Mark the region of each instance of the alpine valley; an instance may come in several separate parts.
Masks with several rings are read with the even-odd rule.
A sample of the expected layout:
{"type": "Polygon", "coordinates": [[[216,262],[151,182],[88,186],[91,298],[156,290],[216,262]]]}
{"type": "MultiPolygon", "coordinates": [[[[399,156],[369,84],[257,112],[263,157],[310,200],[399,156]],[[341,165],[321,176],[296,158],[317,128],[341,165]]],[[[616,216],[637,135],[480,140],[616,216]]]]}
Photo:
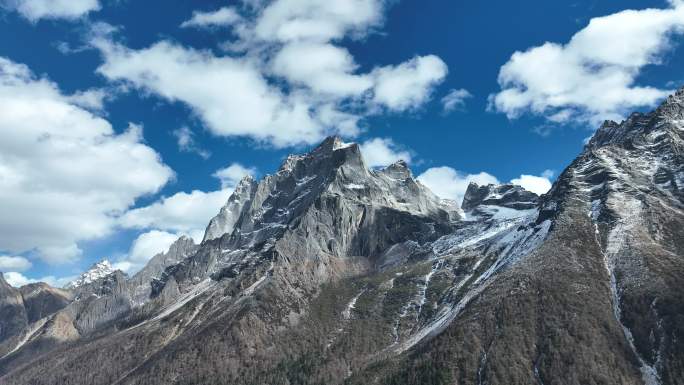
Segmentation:
{"type": "Polygon", "coordinates": [[[61,290],[39,282],[14,289],[0,276],[0,384],[87,384],[469,384],[684,385],[684,91],[679,91],[650,114],[635,113],[621,123],[607,121],[597,130],[580,155],[564,170],[548,193],[540,197],[515,185],[470,185],[462,202],[442,200],[413,178],[407,164],[401,161],[383,169],[368,169],[358,147],[331,136],[308,154],[289,156],[277,172],[262,179],[244,178],[220,212],[209,223],[201,245],[184,236],[130,278],[103,261],[61,290]]]}

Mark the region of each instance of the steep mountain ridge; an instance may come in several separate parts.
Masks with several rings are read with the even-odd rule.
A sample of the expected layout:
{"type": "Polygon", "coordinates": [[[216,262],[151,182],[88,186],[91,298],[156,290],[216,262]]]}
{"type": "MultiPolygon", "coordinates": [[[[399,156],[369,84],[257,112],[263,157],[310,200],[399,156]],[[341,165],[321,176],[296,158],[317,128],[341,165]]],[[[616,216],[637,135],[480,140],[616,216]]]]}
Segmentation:
{"type": "Polygon", "coordinates": [[[15,346],[19,344],[21,332],[28,327],[28,317],[25,309],[23,305],[23,300],[20,291],[8,284],[1,272],[0,275],[0,314],[2,314],[0,321],[0,356],[4,357],[7,353],[12,351],[15,346]]]}
{"type": "Polygon", "coordinates": [[[286,259],[318,258],[340,256],[377,256],[396,238],[407,237],[395,231],[423,231],[415,237],[430,237],[432,229],[419,229],[433,222],[445,227],[449,221],[459,217],[458,206],[440,199],[414,180],[405,163],[401,162],[379,171],[369,170],[364,164],[357,144],[344,144],[339,138],[330,137],[307,155],[288,157],[276,174],[267,176],[256,185],[250,177],[245,178],[218,216],[210,222],[204,244],[195,258],[175,267],[173,272],[174,280],[182,285],[186,282],[193,284],[207,276],[229,274],[242,265],[253,264],[265,254],[274,253],[286,259]],[[215,231],[220,227],[211,225],[224,220],[227,212],[239,213],[231,226],[223,228],[226,232],[220,235],[215,231]],[[410,224],[386,223],[394,213],[398,215],[414,216],[419,219],[410,224]],[[380,234],[372,228],[382,226],[394,226],[394,232],[380,234]],[[370,231],[375,236],[371,239],[367,235],[370,231]]]}
{"type": "Polygon", "coordinates": [[[68,306],[73,301],[73,295],[69,292],[51,287],[44,283],[34,283],[23,286],[17,290],[8,284],[0,272],[0,360],[19,351],[47,325],[49,317],[68,306]]]}
{"type": "MultiPolygon", "coordinates": [[[[245,177],[216,217],[210,221],[203,242],[199,245],[183,238],[130,279],[116,272],[99,279],[97,287],[47,318],[52,343],[35,348],[42,339],[29,336],[28,343],[18,344],[18,333],[5,338],[5,351],[21,347],[0,358],[0,380],[8,384],[132,384],[147,383],[220,384],[452,384],[681,384],[684,377],[684,295],[681,291],[684,283],[684,184],[684,92],[677,92],[651,114],[634,114],[622,123],[606,122],[542,198],[515,185],[468,186],[461,209],[456,203],[440,199],[415,180],[404,161],[376,171],[366,168],[358,146],[332,137],[305,155],[289,156],[276,173],[258,181],[245,177]]],[[[0,299],[14,316],[0,320],[26,331],[29,317],[16,291],[0,281],[0,299]]]]}
{"type": "MultiPolygon", "coordinates": [[[[450,263],[462,264],[449,254],[458,244],[474,253],[485,246],[487,238],[502,238],[507,231],[527,220],[530,213],[502,207],[507,215],[491,215],[499,210],[492,204],[487,214],[480,212],[483,221],[461,221],[463,213],[455,203],[438,198],[414,179],[406,164],[400,161],[382,170],[369,170],[364,164],[357,144],[344,144],[339,138],[330,138],[306,155],[289,157],[278,172],[255,185],[247,177],[219,214],[218,219],[228,213],[239,213],[223,235],[216,232],[219,227],[210,225],[203,243],[192,257],[170,265],[151,285],[152,299],[138,308],[112,307],[132,313],[115,327],[133,326],[98,342],[113,343],[120,338],[134,338],[131,334],[146,335],[156,330],[165,336],[158,354],[172,346],[186,351],[187,346],[174,344],[198,326],[222,316],[231,318],[240,332],[239,340],[251,344],[257,341],[277,340],[278,330],[294,328],[303,323],[310,323],[310,311],[327,286],[360,276],[398,274],[408,277],[401,290],[390,289],[376,300],[388,295],[404,298],[401,306],[392,305],[384,311],[391,321],[385,334],[387,352],[394,351],[408,339],[421,340],[413,334],[423,326],[444,319],[445,307],[454,305],[436,296],[453,294],[427,292],[434,276],[448,276],[450,263]],[[181,317],[183,326],[164,331],[166,319],[181,317]],[[491,229],[484,238],[477,233],[476,224],[491,229]],[[269,301],[258,303],[259,293],[268,293],[269,301]],[[240,319],[249,319],[249,329],[239,326],[240,319]],[[192,307],[190,318],[181,316],[192,307]],[[439,314],[434,311],[439,306],[443,307],[439,314]]],[[[236,362],[226,368],[234,377],[245,357],[238,351],[233,351],[236,362]]],[[[354,322],[354,305],[349,302],[342,318],[343,323],[354,322]]],[[[106,305],[124,293],[116,284],[111,295],[103,297],[106,305]]],[[[332,346],[340,332],[320,330],[332,346]]],[[[378,294],[375,289],[361,290],[350,300],[361,299],[363,293],[378,294]]],[[[471,258],[466,263],[475,270],[484,261],[471,258]]],[[[81,332],[94,329],[92,321],[81,332]]],[[[159,356],[155,365],[167,364],[159,356]]],[[[135,373],[129,373],[130,381],[135,381],[135,373]]],[[[96,298],[90,300],[100,304],[103,299],[96,298]]],[[[463,284],[471,277],[463,276],[463,284]]],[[[100,314],[89,310],[86,314],[100,314]]],[[[489,260],[482,265],[489,267],[489,260]]]]}
{"type": "Polygon", "coordinates": [[[111,264],[108,260],[103,260],[98,262],[91,266],[88,270],[83,273],[76,279],[72,281],[65,285],[65,289],[72,290],[78,288],[82,286],[91,284],[96,281],[105,277],[115,272],[115,270],[111,264]]]}
{"type": "Polygon", "coordinates": [[[137,306],[143,305],[150,298],[153,287],[150,283],[160,279],[166,268],[181,262],[185,258],[194,254],[198,248],[193,239],[187,236],[183,235],[172,244],[167,251],[159,253],[152,257],[143,268],[136,273],[128,282],[132,302],[137,306]]]}
{"type": "Polygon", "coordinates": [[[467,189],[461,206],[463,210],[470,210],[482,205],[491,205],[510,208],[519,210],[536,208],[538,203],[538,196],[535,194],[526,190],[520,186],[509,184],[479,186],[471,181],[467,189]]]}
{"type": "Polygon", "coordinates": [[[679,365],[671,366],[684,360],[684,345],[679,344],[680,339],[677,324],[681,320],[672,306],[680,306],[682,299],[679,288],[683,287],[684,256],[684,183],[684,94],[680,91],[666,100],[657,110],[648,114],[634,114],[619,125],[606,122],[589,144],[585,156],[573,170],[573,178],[586,185],[586,194],[591,203],[588,213],[595,225],[611,287],[613,309],[631,349],[638,360],[644,381],[649,385],[681,378],[683,369],[679,365]]]}
{"type": "Polygon", "coordinates": [[[212,218],[208,225],[204,235],[203,242],[221,237],[224,234],[232,232],[236,222],[239,220],[243,207],[247,206],[254,197],[254,193],[256,192],[257,184],[252,176],[248,175],[241,180],[236,187],[233,193],[226,204],[221,209],[219,213],[216,217],[212,218]]]}
{"type": "Polygon", "coordinates": [[[602,125],[580,155],[560,176],[549,193],[542,197],[535,223],[550,223],[544,243],[498,275],[442,333],[405,357],[383,363],[385,368],[359,373],[359,383],[369,383],[363,376],[374,375],[392,383],[422,384],[420,379],[435,375],[445,384],[460,378],[465,383],[505,384],[509,383],[618,384],[681,384],[684,373],[681,321],[684,314],[684,299],[681,294],[683,267],[684,216],[681,179],[683,174],[682,117],[684,92],[678,91],[652,113],[632,115],[622,123],[608,122],[602,125]]]}

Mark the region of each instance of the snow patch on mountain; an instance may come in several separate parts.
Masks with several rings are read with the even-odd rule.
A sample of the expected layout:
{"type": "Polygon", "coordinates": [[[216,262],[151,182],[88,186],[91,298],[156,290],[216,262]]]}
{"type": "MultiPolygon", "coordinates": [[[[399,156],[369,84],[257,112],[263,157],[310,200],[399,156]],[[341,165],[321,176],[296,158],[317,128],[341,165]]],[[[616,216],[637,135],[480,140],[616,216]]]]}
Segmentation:
{"type": "Polygon", "coordinates": [[[660,385],[660,381],[657,370],[646,362],[642,356],[637,350],[632,332],[622,321],[621,297],[615,273],[616,260],[627,246],[626,239],[629,229],[636,227],[639,223],[639,217],[642,210],[641,203],[633,199],[629,199],[625,194],[616,193],[614,197],[623,210],[619,211],[627,215],[620,218],[608,235],[607,245],[604,251],[601,245],[599,229],[595,221],[598,216],[596,212],[600,212],[600,207],[597,208],[597,201],[593,201],[589,213],[594,223],[596,239],[604,258],[604,265],[610,281],[611,301],[613,308],[614,317],[621,327],[630,348],[639,361],[642,377],[646,385],[660,385]]]}
{"type": "Polygon", "coordinates": [[[80,275],[76,280],[72,281],[65,286],[66,289],[74,289],[82,286],[88,284],[92,283],[113,273],[116,271],[108,260],[103,260],[95,264],[88,270],[80,275]]]}
{"type": "Polygon", "coordinates": [[[361,291],[354,297],[353,297],[346,307],[344,311],[342,313],[343,318],[346,320],[350,319],[352,315],[352,311],[355,309],[356,303],[360,297],[365,291],[365,289],[361,291]]]}

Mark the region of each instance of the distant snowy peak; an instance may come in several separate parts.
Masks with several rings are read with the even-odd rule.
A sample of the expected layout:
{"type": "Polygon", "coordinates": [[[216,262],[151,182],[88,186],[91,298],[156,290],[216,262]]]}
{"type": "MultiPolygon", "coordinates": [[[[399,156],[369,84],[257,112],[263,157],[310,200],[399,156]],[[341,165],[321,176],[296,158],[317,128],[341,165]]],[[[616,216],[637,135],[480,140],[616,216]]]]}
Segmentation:
{"type": "Polygon", "coordinates": [[[90,269],[83,273],[75,280],[69,283],[64,287],[67,289],[74,289],[94,282],[98,280],[108,276],[112,274],[116,271],[108,260],[104,260],[93,265],[90,269]]]}
{"type": "Polygon", "coordinates": [[[499,206],[519,210],[525,210],[534,208],[538,205],[539,197],[535,194],[527,190],[520,186],[509,184],[496,185],[492,184],[480,186],[475,183],[470,183],[464,196],[462,207],[463,211],[470,211],[482,205],[499,206]]]}

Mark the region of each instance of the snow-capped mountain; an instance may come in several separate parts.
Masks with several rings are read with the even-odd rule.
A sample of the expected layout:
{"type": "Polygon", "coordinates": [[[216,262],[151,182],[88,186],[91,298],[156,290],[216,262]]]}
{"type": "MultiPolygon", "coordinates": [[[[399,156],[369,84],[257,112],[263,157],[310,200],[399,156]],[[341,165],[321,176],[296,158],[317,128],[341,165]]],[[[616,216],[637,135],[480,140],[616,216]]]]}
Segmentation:
{"type": "Polygon", "coordinates": [[[90,284],[107,276],[115,272],[115,270],[109,261],[105,259],[92,265],[88,270],[83,273],[76,279],[72,281],[65,285],[65,289],[74,289],[85,285],[90,284]]]}
{"type": "Polygon", "coordinates": [[[684,92],[678,92],[650,114],[634,114],[622,123],[606,122],[548,192],[540,197],[516,185],[469,186],[461,206],[437,197],[414,178],[404,161],[376,171],[367,168],[357,145],[331,137],[306,154],[289,156],[277,172],[258,181],[247,176],[209,225],[201,245],[182,237],[167,252],[154,257],[142,271],[130,279],[107,264],[91,269],[74,284],[67,295],[50,292],[51,306],[41,307],[38,316],[25,305],[35,298],[30,289],[14,289],[0,281],[0,381],[4,384],[156,384],[179,383],[275,384],[681,384],[684,377],[684,296],[684,92]]]}

